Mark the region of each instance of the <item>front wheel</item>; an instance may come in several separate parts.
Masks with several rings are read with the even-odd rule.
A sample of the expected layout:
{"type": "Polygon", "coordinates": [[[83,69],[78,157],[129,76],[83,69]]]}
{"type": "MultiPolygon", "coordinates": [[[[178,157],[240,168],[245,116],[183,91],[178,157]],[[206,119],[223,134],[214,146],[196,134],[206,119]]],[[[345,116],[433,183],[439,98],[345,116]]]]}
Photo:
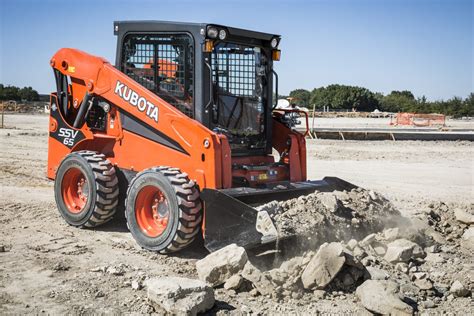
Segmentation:
{"type": "Polygon", "coordinates": [[[142,171],[132,180],[128,189],[126,203],[126,215],[128,228],[139,245],[146,249],[163,253],[168,253],[180,250],[192,243],[199,230],[202,219],[202,205],[199,197],[199,193],[194,182],[188,178],[187,174],[183,173],[178,168],[162,167],[156,167],[142,171]]]}

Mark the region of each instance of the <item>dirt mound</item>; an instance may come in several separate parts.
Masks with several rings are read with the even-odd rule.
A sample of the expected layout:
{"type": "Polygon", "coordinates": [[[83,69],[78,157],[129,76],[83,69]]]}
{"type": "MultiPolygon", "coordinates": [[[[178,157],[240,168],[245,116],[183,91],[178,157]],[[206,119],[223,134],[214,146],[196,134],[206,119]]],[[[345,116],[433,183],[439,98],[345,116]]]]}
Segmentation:
{"type": "Polygon", "coordinates": [[[284,238],[296,235],[300,241],[299,246],[303,249],[313,249],[323,243],[330,241],[346,241],[352,238],[361,238],[372,232],[381,231],[386,227],[395,225],[400,221],[401,215],[390,202],[378,193],[360,188],[356,188],[350,191],[318,192],[281,202],[271,202],[260,207],[261,210],[266,210],[272,218],[281,237],[284,238]]]}

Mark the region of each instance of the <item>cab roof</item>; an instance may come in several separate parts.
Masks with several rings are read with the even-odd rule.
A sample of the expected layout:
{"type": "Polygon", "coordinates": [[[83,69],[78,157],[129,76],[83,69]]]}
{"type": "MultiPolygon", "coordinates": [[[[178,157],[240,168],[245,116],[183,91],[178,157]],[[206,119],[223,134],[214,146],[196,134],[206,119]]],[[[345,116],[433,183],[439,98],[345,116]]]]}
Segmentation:
{"type": "Polygon", "coordinates": [[[206,28],[209,26],[215,26],[228,29],[229,35],[237,37],[246,37],[269,41],[273,38],[276,37],[280,38],[280,35],[261,32],[226,26],[210,23],[177,22],[170,21],[148,20],[139,20],[135,21],[114,21],[114,34],[116,35],[120,32],[142,32],[165,31],[186,31],[197,34],[205,35],[206,28]]]}

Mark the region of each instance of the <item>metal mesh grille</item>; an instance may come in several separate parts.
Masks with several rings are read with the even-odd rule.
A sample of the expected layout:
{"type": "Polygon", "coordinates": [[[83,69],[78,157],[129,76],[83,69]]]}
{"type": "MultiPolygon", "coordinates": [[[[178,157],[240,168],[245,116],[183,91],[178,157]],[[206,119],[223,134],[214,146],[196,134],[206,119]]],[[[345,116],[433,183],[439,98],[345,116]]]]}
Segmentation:
{"type": "Polygon", "coordinates": [[[190,117],[193,117],[193,46],[191,38],[186,35],[164,35],[160,36],[142,35],[131,35],[125,40],[124,45],[122,64],[122,69],[127,75],[171,104],[190,117]]]}
{"type": "Polygon", "coordinates": [[[245,47],[227,43],[225,46],[216,46],[212,56],[213,80],[217,83],[221,91],[237,96],[248,97],[255,97],[256,66],[255,53],[253,47],[245,47]]]}

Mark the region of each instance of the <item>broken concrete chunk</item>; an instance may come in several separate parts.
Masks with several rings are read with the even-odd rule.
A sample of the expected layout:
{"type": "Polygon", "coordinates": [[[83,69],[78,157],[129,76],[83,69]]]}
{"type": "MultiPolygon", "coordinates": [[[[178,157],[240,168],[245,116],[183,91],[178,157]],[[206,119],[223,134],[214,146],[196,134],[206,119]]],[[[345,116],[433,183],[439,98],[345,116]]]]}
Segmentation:
{"type": "Polygon", "coordinates": [[[283,262],[280,267],[279,270],[283,271],[291,275],[295,273],[298,273],[301,269],[302,264],[303,266],[303,257],[301,257],[297,256],[297,257],[292,258],[283,262]]]}
{"type": "Polygon", "coordinates": [[[347,247],[351,250],[355,250],[354,249],[358,244],[357,240],[356,239],[352,239],[347,243],[347,247]]]}
{"type": "Polygon", "coordinates": [[[366,247],[372,244],[375,240],[376,234],[374,233],[367,235],[359,244],[363,247],[366,247]]]}
{"type": "Polygon", "coordinates": [[[399,228],[397,227],[395,228],[389,228],[385,230],[384,231],[384,235],[385,239],[389,241],[393,241],[397,239],[398,238],[400,233],[399,232],[399,228]]]}
{"type": "Polygon", "coordinates": [[[340,203],[336,196],[330,193],[322,193],[319,197],[320,200],[324,207],[329,211],[333,213],[335,213],[338,209],[340,207],[340,203]]]}
{"type": "Polygon", "coordinates": [[[375,245],[373,248],[375,253],[379,256],[384,256],[386,252],[385,246],[384,248],[382,245],[375,245]]]}
{"type": "Polygon", "coordinates": [[[377,201],[379,199],[377,193],[376,193],[372,190],[369,191],[369,196],[371,199],[372,200],[377,201]]]}
{"type": "Polygon", "coordinates": [[[387,280],[390,276],[388,272],[382,269],[381,269],[374,267],[369,267],[371,266],[365,268],[367,269],[369,276],[369,278],[373,280],[387,280]]]}
{"type": "Polygon", "coordinates": [[[366,254],[365,250],[358,246],[356,246],[353,250],[353,252],[354,256],[360,259],[365,257],[367,256],[367,252],[366,254]]]}
{"type": "Polygon", "coordinates": [[[469,290],[465,288],[463,284],[459,281],[457,280],[455,281],[454,281],[450,288],[450,292],[456,297],[465,297],[469,295],[469,290]]]}
{"type": "Polygon", "coordinates": [[[121,264],[120,264],[116,266],[107,267],[106,269],[107,273],[112,275],[119,276],[124,275],[126,271],[127,267],[125,265],[121,264]]]}
{"type": "Polygon", "coordinates": [[[235,244],[231,244],[217,251],[210,254],[204,258],[196,262],[196,268],[198,273],[199,279],[208,283],[214,286],[222,285],[227,279],[241,271],[245,265],[248,259],[247,254],[244,248],[240,247],[235,244]]]}
{"type": "Polygon", "coordinates": [[[470,227],[463,233],[462,237],[461,244],[462,249],[466,251],[467,253],[471,253],[474,252],[474,227],[470,227]]]}
{"type": "Polygon", "coordinates": [[[340,243],[332,242],[334,243],[326,243],[321,246],[315,256],[311,260],[304,270],[301,277],[304,288],[309,289],[324,289],[335,277],[345,264],[363,269],[362,265],[354,259],[350,253],[346,252],[340,243]]]}
{"type": "Polygon", "coordinates": [[[273,291],[273,285],[269,278],[258,269],[249,262],[247,262],[244,267],[241,273],[242,277],[247,280],[251,282],[261,295],[270,295],[273,291]]]}
{"type": "Polygon", "coordinates": [[[417,244],[413,242],[406,239],[398,239],[388,244],[387,247],[386,253],[384,257],[385,260],[391,263],[402,262],[406,262],[410,260],[410,259],[419,258],[424,256],[424,252],[422,248],[417,244]]]}
{"type": "Polygon", "coordinates": [[[228,290],[235,290],[239,289],[243,282],[243,279],[240,274],[238,274],[231,276],[224,284],[224,288],[228,290]]]}
{"type": "Polygon", "coordinates": [[[423,279],[419,280],[418,279],[414,281],[414,283],[419,289],[424,290],[431,290],[433,287],[433,285],[431,281],[427,279],[423,279]]]}
{"type": "Polygon", "coordinates": [[[428,253],[424,259],[426,262],[431,263],[442,263],[446,262],[446,258],[445,260],[441,253],[428,253]]]}
{"type": "Polygon", "coordinates": [[[436,244],[432,245],[428,247],[425,247],[425,252],[430,253],[439,253],[440,251],[440,246],[436,244]]]}
{"type": "Polygon", "coordinates": [[[474,214],[472,211],[470,212],[466,210],[459,209],[456,209],[454,213],[457,221],[468,225],[473,225],[474,223],[474,214]]]}
{"type": "Polygon", "coordinates": [[[375,313],[387,315],[413,315],[413,308],[401,300],[399,294],[399,287],[397,283],[387,280],[367,280],[356,289],[356,294],[365,308],[370,311],[375,313]]]}
{"type": "Polygon", "coordinates": [[[434,303],[432,300],[427,300],[423,302],[422,303],[423,308],[427,309],[436,307],[435,301],[434,303]]]}
{"type": "Polygon", "coordinates": [[[324,299],[325,295],[326,295],[326,291],[322,290],[315,290],[314,292],[314,296],[316,300],[319,300],[324,299]]]}
{"type": "Polygon", "coordinates": [[[466,240],[472,238],[474,238],[474,227],[470,227],[463,233],[462,238],[466,240]]]}
{"type": "Polygon", "coordinates": [[[289,277],[288,273],[285,272],[279,269],[272,269],[266,273],[272,282],[278,286],[281,286],[287,281],[289,277]]]}
{"type": "Polygon", "coordinates": [[[213,289],[203,281],[177,277],[161,277],[149,279],[146,283],[148,299],[152,304],[168,313],[176,315],[196,315],[204,312],[210,309],[214,305],[215,299],[213,289]]]}
{"type": "Polygon", "coordinates": [[[137,290],[138,290],[142,289],[142,284],[141,280],[133,280],[131,283],[131,285],[132,289],[137,290]]]}

